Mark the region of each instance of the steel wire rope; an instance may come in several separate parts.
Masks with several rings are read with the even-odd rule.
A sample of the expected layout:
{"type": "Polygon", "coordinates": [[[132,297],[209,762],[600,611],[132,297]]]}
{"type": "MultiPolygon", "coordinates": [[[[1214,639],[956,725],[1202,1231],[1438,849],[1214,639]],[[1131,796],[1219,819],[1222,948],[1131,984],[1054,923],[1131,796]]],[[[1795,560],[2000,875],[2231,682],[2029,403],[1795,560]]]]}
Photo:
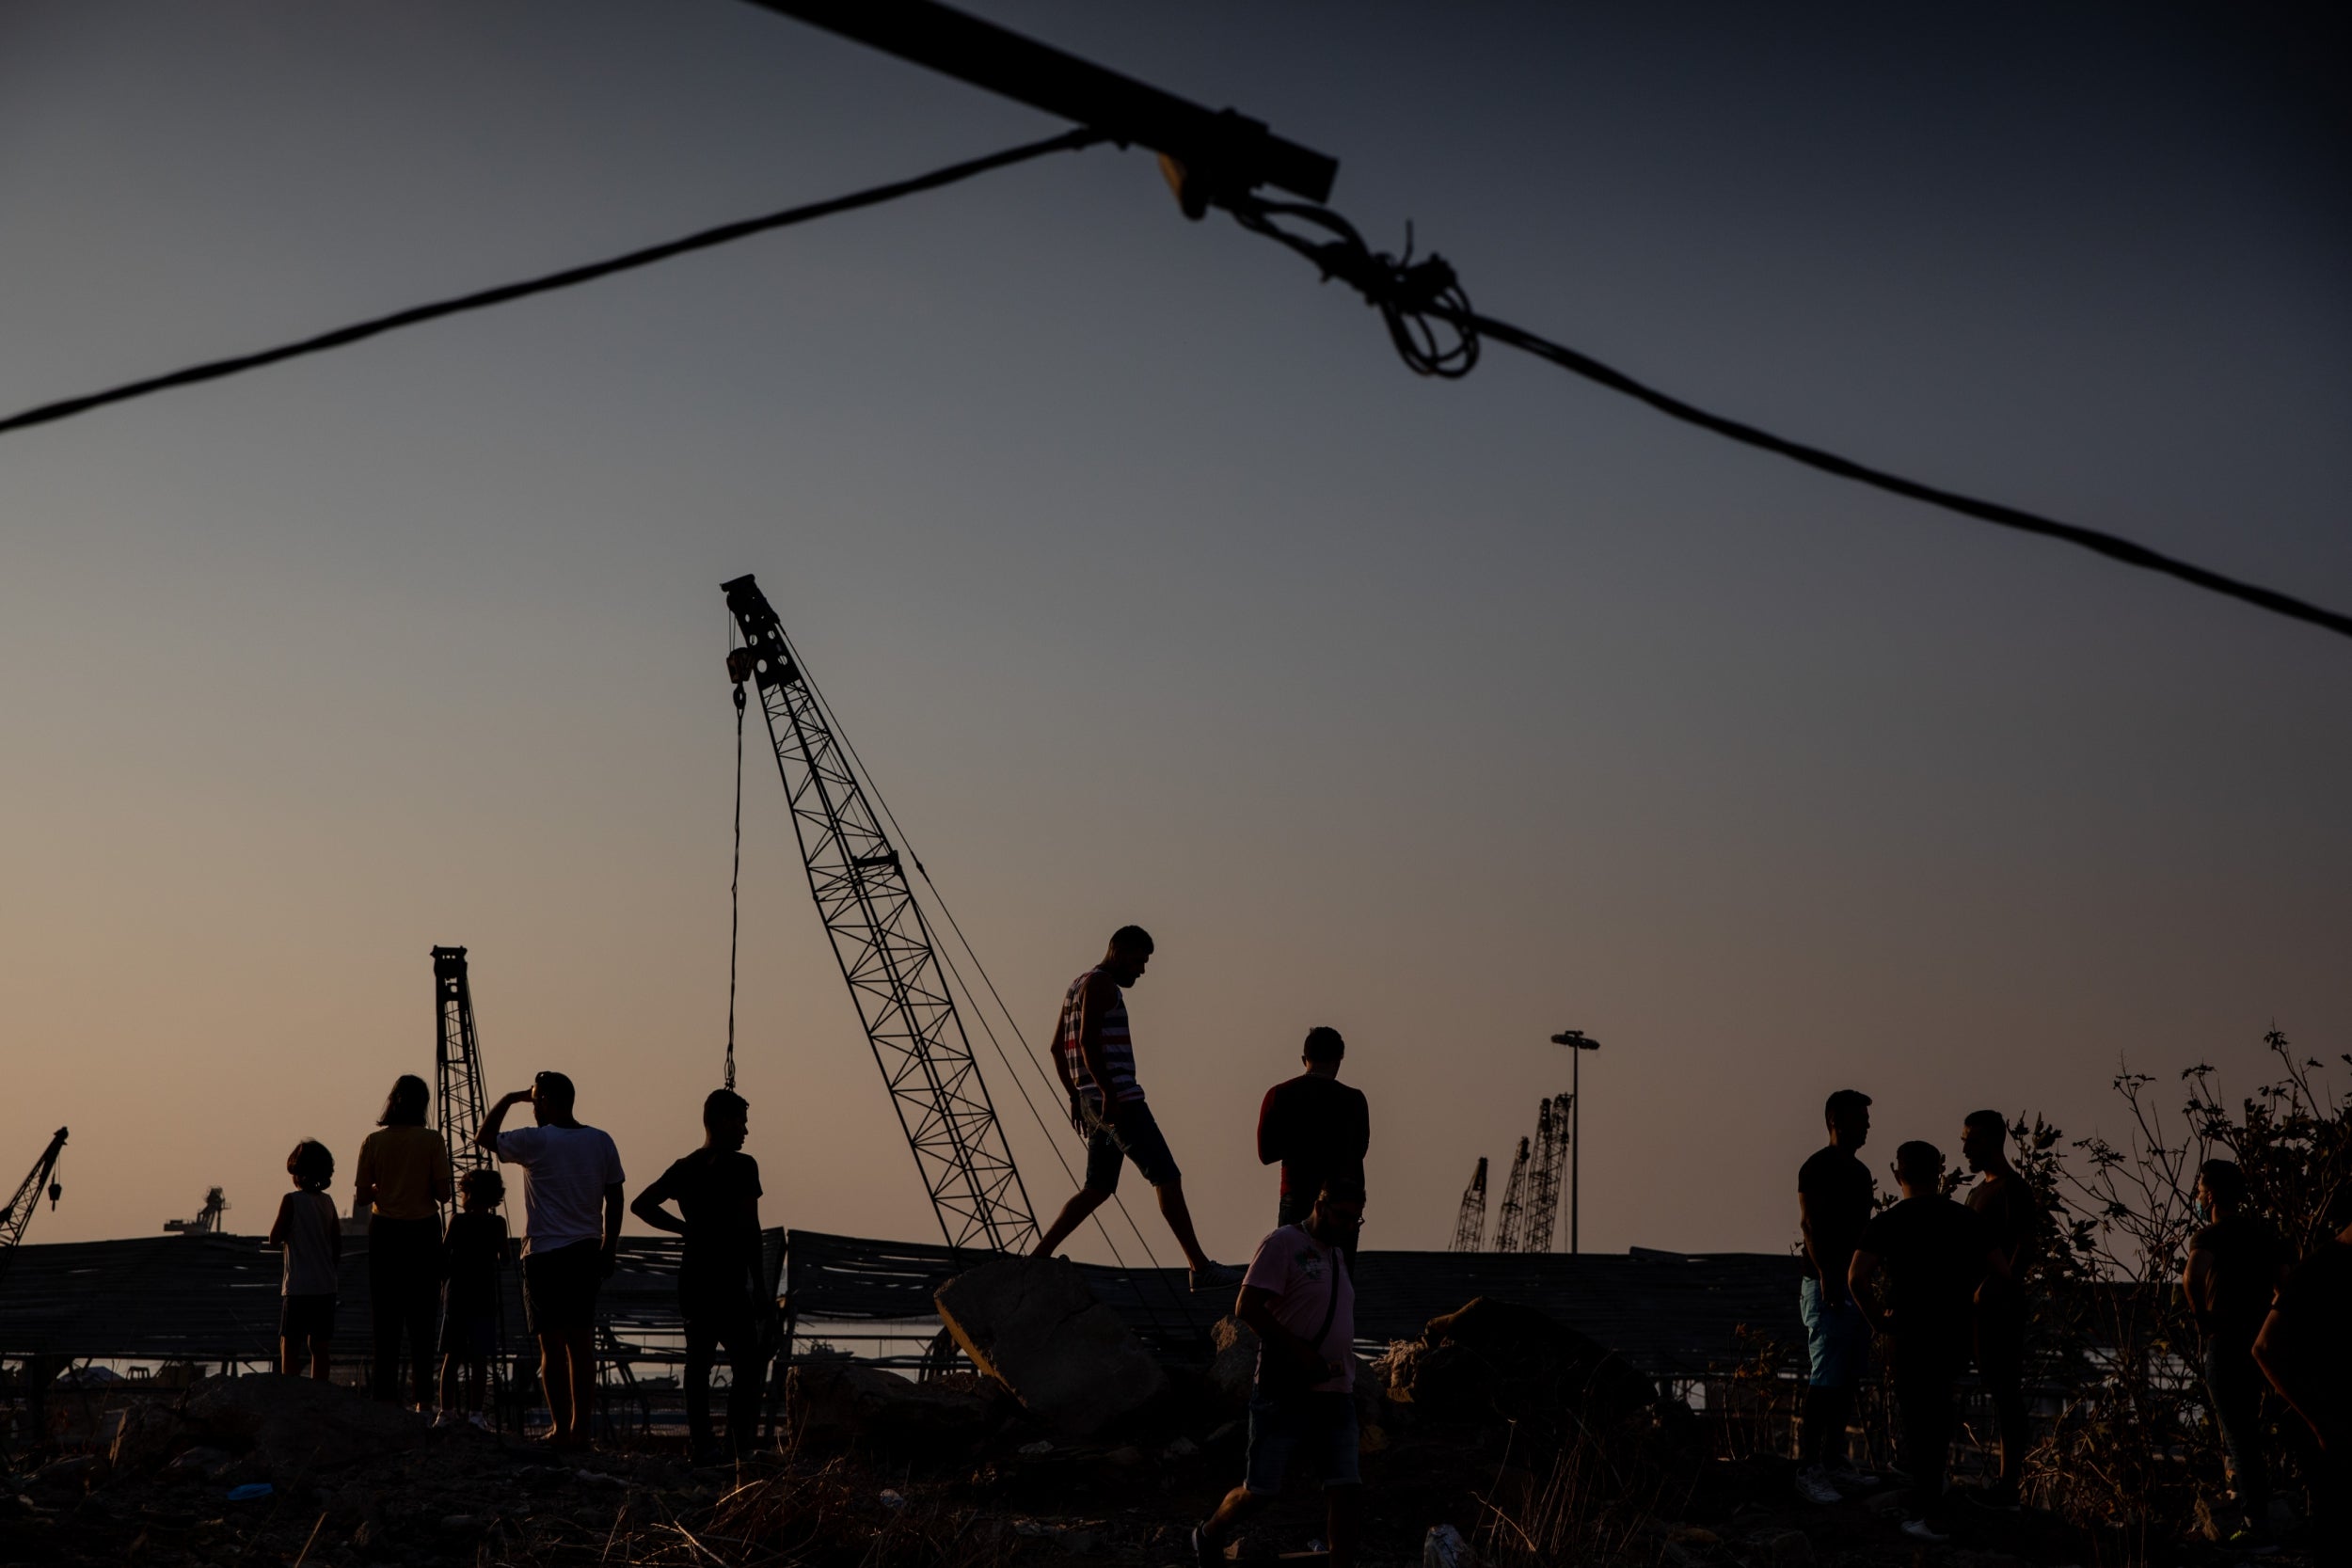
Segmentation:
{"type": "MultiPolygon", "coordinates": [[[[952,911],[863,759],[814,681],[788,633],[779,626],[779,637],[832,731],[908,858],[913,863],[939,910],[1004,1014],[1008,1028],[1024,1046],[1025,1057],[1048,1086],[1058,1089],[1058,1081],[1050,1077],[961,927],[952,911]]],[[[963,989],[984,1033],[1014,1079],[1016,1088],[1068,1178],[1077,1180],[1060,1148],[1057,1139],[1036,1107],[969,984],[962,980],[950,953],[942,947],[936,950],[946,972],[963,989]]],[[[1188,1330],[1194,1327],[1189,1303],[1165,1276],[1166,1271],[1122,1197],[1113,1192],[1111,1201],[1142,1249],[1155,1275],[1161,1277],[1188,1330]]],[[[1097,1210],[1090,1217],[1121,1270],[1129,1269],[1097,1210]]],[[[1138,1288],[1137,1300],[1157,1327],[1158,1318],[1143,1301],[1143,1292],[1138,1288]]]]}
{"type": "Polygon", "coordinates": [[[743,683],[732,685],[735,718],[735,766],[733,828],[733,853],[730,882],[730,936],[725,1048],[723,1087],[731,1092],[736,1088],[735,1037],[739,942],[739,879],[742,839],[741,816],[744,766],[744,733],[747,700],[743,683]]]}
{"type": "Polygon", "coordinates": [[[1573,348],[1473,309],[1452,267],[1437,255],[1414,261],[1409,227],[1405,256],[1374,252],[1345,216],[1322,206],[1242,198],[1228,206],[1243,228],[1274,240],[1313,262],[1327,279],[1337,278],[1354,288],[1379,312],[1401,358],[1415,373],[1457,380],[1475,367],[1484,339],[1501,342],[1701,429],[1846,480],[2004,528],[2067,543],[2132,567],[2155,572],[2277,614],[2352,638],[2352,616],[2208,569],[2118,535],[1902,477],[1688,403],[1573,348]],[[1317,228],[1331,238],[1320,239],[1281,227],[1284,217],[1317,228]]]}
{"type": "Polygon", "coordinates": [[[1094,131],[1080,129],[945,166],[921,175],[705,230],[596,261],[395,311],[257,352],[212,360],[87,394],[42,404],[0,420],[0,435],[69,418],[98,408],[347,346],[388,332],[575,286],[771,231],[919,194],[1055,152],[1082,150],[1108,139],[1094,131]]]}

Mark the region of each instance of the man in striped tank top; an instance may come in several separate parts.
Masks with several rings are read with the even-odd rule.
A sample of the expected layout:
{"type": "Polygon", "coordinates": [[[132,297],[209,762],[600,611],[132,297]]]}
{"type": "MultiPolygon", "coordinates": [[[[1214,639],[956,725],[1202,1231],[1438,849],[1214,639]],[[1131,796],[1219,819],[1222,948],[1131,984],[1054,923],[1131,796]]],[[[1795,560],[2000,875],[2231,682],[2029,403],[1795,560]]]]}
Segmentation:
{"type": "Polygon", "coordinates": [[[1154,950],[1152,937],[1139,927],[1127,926],[1114,933],[1103,961],[1075,978],[1066,994],[1057,1027],[1053,1059],[1070,1100],[1073,1127],[1089,1141],[1085,1182],[1041,1238],[1036,1256],[1052,1256],[1074,1229],[1115,1192],[1123,1162],[1131,1162],[1156,1190],[1161,1210],[1190,1267],[1192,1289],[1231,1288],[1241,1280],[1241,1270],[1214,1262],[1200,1247],[1183,1193],[1177,1165],[1136,1082],[1131,1035],[1122,991],[1142,975],[1154,950]]]}

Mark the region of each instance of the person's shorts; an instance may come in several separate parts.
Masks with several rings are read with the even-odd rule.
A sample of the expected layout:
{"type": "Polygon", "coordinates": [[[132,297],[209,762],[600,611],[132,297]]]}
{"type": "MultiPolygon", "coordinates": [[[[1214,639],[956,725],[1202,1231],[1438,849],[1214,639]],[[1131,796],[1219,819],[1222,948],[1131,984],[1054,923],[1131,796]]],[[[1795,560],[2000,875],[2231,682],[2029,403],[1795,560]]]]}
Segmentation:
{"type": "Polygon", "coordinates": [[[293,1294],[282,1296],[278,1333],[281,1338],[302,1338],[323,1341],[332,1340],[338,1298],[334,1293],[324,1294],[293,1294]]]}
{"type": "Polygon", "coordinates": [[[1084,1184],[1090,1193],[1108,1194],[1116,1192],[1122,1162],[1132,1162],[1145,1180],[1156,1189],[1176,1182],[1181,1173],[1147,1103],[1139,1101],[1112,1102],[1106,1117],[1098,1098],[1089,1093],[1082,1101],[1090,1131],[1084,1184]]]}
{"type": "Polygon", "coordinates": [[[1245,1487],[1253,1497],[1279,1495],[1294,1454],[1302,1452],[1327,1487],[1358,1484],[1359,1439],[1352,1393],[1311,1392],[1279,1400],[1253,1396],[1249,1402],[1245,1487]]]}
{"type": "Polygon", "coordinates": [[[465,1361],[490,1361],[500,1354],[500,1326],[496,1314],[485,1312],[451,1312],[444,1316],[439,1347],[441,1354],[465,1361]]]}
{"type": "Polygon", "coordinates": [[[748,1348],[759,1319],[759,1305],[748,1289],[748,1281],[730,1275],[707,1280],[682,1274],[680,1280],[679,1302],[684,1330],[691,1337],[706,1337],[726,1344],[731,1351],[748,1348]]]}
{"type": "Polygon", "coordinates": [[[595,1303],[602,1276],[601,1245],[596,1241],[582,1241],[543,1252],[535,1251],[523,1258],[523,1294],[527,1321],[532,1334],[540,1335],[592,1330],[595,1326],[595,1303]]]}
{"type": "Polygon", "coordinates": [[[1826,1302],[1819,1279],[1809,1275],[1801,1281],[1801,1315],[1807,1333],[1811,1386],[1844,1389],[1858,1386],[1867,1371],[1871,1332],[1858,1307],[1848,1297],[1833,1306],[1826,1302]]]}

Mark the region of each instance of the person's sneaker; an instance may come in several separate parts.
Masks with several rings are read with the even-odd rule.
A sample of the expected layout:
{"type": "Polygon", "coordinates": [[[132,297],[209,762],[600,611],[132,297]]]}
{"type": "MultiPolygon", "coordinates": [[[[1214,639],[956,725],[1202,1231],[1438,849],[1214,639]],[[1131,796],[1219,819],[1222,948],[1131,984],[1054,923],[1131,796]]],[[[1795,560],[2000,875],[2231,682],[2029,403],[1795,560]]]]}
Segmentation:
{"type": "Polygon", "coordinates": [[[437,1430],[443,1429],[458,1424],[458,1418],[454,1412],[443,1410],[434,1412],[430,1424],[431,1429],[437,1430]]]}
{"type": "Polygon", "coordinates": [[[468,1414],[466,1418],[467,1422],[476,1429],[486,1433],[492,1430],[484,1412],[474,1411],[468,1414]]]}
{"type": "Polygon", "coordinates": [[[1190,1269],[1190,1290],[1197,1291],[1238,1286],[1244,1278],[1244,1271],[1236,1267],[1211,1261],[1203,1267],[1190,1269]]]}
{"type": "Polygon", "coordinates": [[[1221,1561],[1221,1554],[1207,1539],[1204,1526],[1196,1526],[1191,1530],[1189,1539],[1196,1568],[1213,1568],[1221,1561]]]}
{"type": "Polygon", "coordinates": [[[1820,1505],[1835,1505],[1844,1501],[1844,1495],[1832,1483],[1824,1467],[1815,1465],[1800,1470],[1796,1478],[1795,1485],[1798,1495],[1809,1502],[1820,1505]]]}
{"type": "Polygon", "coordinates": [[[1948,1543],[1951,1539],[1949,1532],[1940,1529],[1926,1517],[1904,1520],[1900,1526],[1901,1533],[1913,1539],[1934,1544],[1948,1543]]]}

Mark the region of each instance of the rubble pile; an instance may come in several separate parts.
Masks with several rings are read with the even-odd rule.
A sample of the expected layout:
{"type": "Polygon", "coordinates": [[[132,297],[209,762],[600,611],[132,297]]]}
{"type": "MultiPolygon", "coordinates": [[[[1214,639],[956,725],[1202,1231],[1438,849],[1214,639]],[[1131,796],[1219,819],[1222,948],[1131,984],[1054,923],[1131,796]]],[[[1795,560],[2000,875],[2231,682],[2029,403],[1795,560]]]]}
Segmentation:
{"type": "MultiPolygon", "coordinates": [[[[1089,1325],[1048,1269],[1030,1269],[942,1295],[956,1332],[985,1370],[920,1383],[842,1358],[793,1368],[786,1445],[738,1466],[691,1466],[680,1437],[627,1442],[579,1456],[371,1404],[356,1391],[276,1376],[214,1380],[121,1407],[102,1440],[73,1451],[9,1455],[19,1473],[0,1478],[0,1563],[178,1565],[692,1564],[700,1568],[1064,1568],[1089,1561],[1154,1568],[1189,1563],[1188,1529],[1242,1474],[1253,1337],[1229,1319],[1193,1367],[1151,1367],[1140,1386],[1089,1391],[1044,1354],[1058,1328],[1075,1362],[1116,1383],[1142,1349],[1089,1325]]],[[[1510,1304],[1481,1300],[1442,1317],[1358,1372],[1368,1500],[1364,1562],[1407,1568],[1433,1551],[1455,1568],[1521,1568],[1558,1560],[1658,1568],[1841,1568],[1898,1560],[1926,1568],[2022,1568],[2094,1561],[2099,1546],[2043,1513],[1969,1515],[1955,1545],[1898,1552],[1890,1499],[1827,1510],[1799,1500],[1786,1459],[1658,1464],[1668,1409],[1648,1379],[1581,1334],[1510,1304]]],[[[1251,1524],[1237,1550],[1246,1560],[1300,1549],[1324,1529],[1320,1497],[1304,1481],[1251,1524]]]]}

